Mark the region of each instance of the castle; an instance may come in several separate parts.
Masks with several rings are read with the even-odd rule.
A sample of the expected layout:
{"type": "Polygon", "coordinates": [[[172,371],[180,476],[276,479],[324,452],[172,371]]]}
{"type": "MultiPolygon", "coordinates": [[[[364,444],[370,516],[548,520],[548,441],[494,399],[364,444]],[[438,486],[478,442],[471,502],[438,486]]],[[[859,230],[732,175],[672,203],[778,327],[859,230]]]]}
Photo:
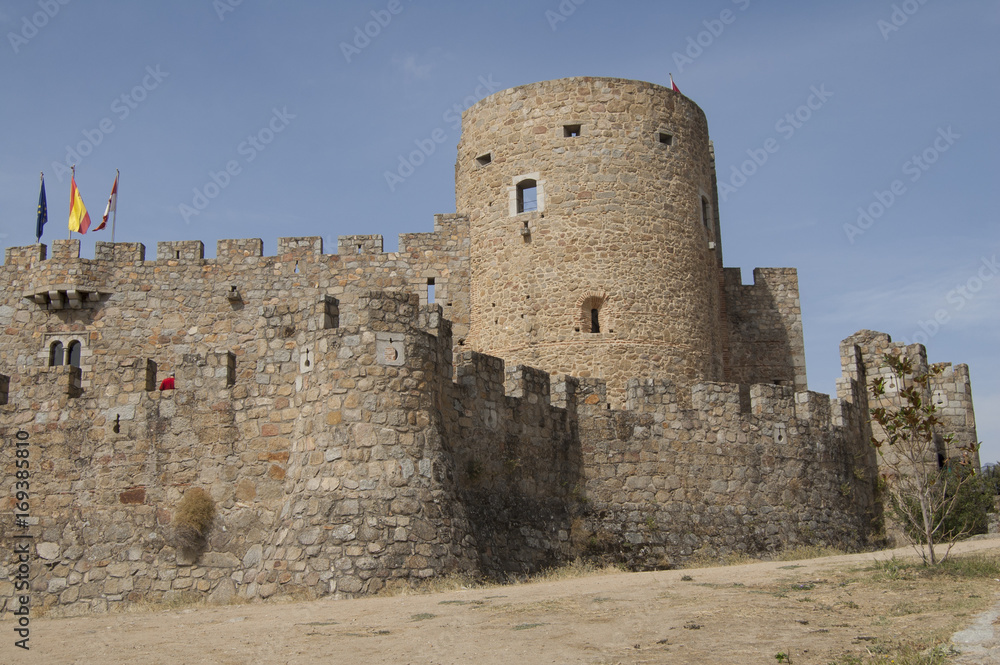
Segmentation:
{"type": "MultiPolygon", "coordinates": [[[[894,345],[887,335],[862,331],[842,345],[843,373],[835,399],[807,390],[797,276],[793,269],[756,269],[752,285],[723,265],[714,158],[703,111],[683,95],[650,83],[608,78],[573,78],[527,85],[493,94],[465,111],[456,167],[456,214],[436,215],[433,232],[400,235],[399,252],[383,252],[381,235],[340,236],[336,254],[325,254],[321,238],[279,238],[276,256],[264,256],[260,239],[220,240],[213,260],[198,241],[160,242],[151,261],[140,243],[97,243],[94,260],[81,259],[76,239],[7,249],[0,275],[0,413],[1,545],[6,553],[29,541],[31,602],[84,612],[132,601],[196,594],[218,601],[289,594],[349,596],[377,591],[389,584],[461,571],[498,576],[528,572],[580,556],[606,557],[640,569],[674,565],[695,554],[765,553],[805,543],[860,547],[874,537],[881,518],[865,386],[888,348],[909,353],[926,365],[923,347],[894,345]],[[170,535],[178,502],[192,486],[207,489],[218,509],[204,552],[178,549],[170,535]],[[174,376],[174,390],[157,390],[166,376],[174,376]],[[18,471],[30,488],[18,499],[18,471]]],[[[948,366],[929,389],[961,442],[976,437],[968,369],[948,366]]],[[[16,559],[0,561],[0,611],[10,606],[20,569],[16,559]]]]}

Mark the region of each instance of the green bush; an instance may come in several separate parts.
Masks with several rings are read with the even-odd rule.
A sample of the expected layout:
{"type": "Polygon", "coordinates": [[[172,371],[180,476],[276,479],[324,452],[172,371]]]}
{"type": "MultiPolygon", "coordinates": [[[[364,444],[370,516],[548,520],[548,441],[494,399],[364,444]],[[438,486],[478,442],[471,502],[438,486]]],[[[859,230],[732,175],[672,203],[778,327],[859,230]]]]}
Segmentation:
{"type": "Polygon", "coordinates": [[[995,495],[1000,495],[1000,465],[994,464],[984,468],[981,473],[985,481],[992,489],[992,493],[995,495]]]}

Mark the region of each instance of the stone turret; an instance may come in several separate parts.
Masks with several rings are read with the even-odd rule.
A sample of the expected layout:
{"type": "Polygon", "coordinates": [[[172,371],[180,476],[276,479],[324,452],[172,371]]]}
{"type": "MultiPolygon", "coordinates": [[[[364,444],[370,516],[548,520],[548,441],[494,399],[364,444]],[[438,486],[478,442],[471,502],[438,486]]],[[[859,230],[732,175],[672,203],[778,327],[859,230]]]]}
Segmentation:
{"type": "Polygon", "coordinates": [[[722,318],[720,280],[721,256],[712,153],[705,115],[691,100],[669,89],[645,82],[587,77],[538,83],[502,91],[477,103],[465,112],[456,168],[456,206],[469,217],[471,244],[471,325],[468,344],[477,350],[556,372],[606,379],[613,400],[622,402],[628,377],[662,375],[684,385],[724,378],[725,323],[722,318]]]}

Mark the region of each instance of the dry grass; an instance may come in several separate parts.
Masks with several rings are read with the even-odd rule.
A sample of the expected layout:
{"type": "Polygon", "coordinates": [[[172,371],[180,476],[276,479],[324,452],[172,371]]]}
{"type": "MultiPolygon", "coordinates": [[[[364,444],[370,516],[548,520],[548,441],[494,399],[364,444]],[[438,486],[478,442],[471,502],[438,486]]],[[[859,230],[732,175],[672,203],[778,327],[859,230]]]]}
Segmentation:
{"type": "Polygon", "coordinates": [[[783,550],[768,556],[755,557],[744,553],[736,552],[723,555],[712,555],[701,552],[696,552],[684,562],[681,568],[711,568],[756,563],[763,561],[793,561],[848,554],[850,552],[831,547],[815,545],[799,546],[783,550]]]}
{"type": "Polygon", "coordinates": [[[523,580],[524,583],[545,582],[558,581],[600,575],[616,574],[626,572],[625,568],[619,565],[611,564],[597,564],[579,559],[572,562],[542,571],[523,580]]]}
{"type": "Polygon", "coordinates": [[[446,575],[418,580],[407,578],[387,580],[385,586],[374,595],[386,597],[422,595],[451,592],[465,589],[482,588],[499,585],[489,583],[480,578],[468,573],[455,572],[446,575]]]}
{"type": "Polygon", "coordinates": [[[420,580],[404,579],[386,581],[386,585],[376,595],[389,596],[423,595],[461,590],[495,588],[513,585],[560,581],[598,575],[616,574],[626,572],[624,568],[616,565],[599,565],[578,559],[574,561],[547,569],[532,575],[517,576],[511,575],[504,581],[491,580],[466,573],[452,573],[447,575],[420,580]]]}
{"type": "Polygon", "coordinates": [[[176,546],[186,552],[198,554],[204,549],[207,535],[215,516],[215,502],[205,490],[197,487],[191,487],[184,495],[177,508],[174,518],[174,536],[176,546]]]}
{"type": "Polygon", "coordinates": [[[800,546],[780,551],[773,556],[770,560],[779,561],[789,561],[811,559],[832,556],[838,556],[850,553],[833,547],[814,545],[808,546],[800,546]]]}

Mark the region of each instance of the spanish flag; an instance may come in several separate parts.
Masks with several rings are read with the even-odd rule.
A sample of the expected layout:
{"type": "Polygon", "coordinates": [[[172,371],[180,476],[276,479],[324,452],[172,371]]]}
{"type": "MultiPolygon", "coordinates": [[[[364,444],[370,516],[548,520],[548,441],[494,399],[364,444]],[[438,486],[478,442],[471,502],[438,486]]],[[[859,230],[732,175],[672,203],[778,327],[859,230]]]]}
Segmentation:
{"type": "Polygon", "coordinates": [[[71,232],[74,231],[85,234],[90,227],[91,221],[75,182],[75,169],[71,182],[71,200],[68,227],[71,232]]]}

